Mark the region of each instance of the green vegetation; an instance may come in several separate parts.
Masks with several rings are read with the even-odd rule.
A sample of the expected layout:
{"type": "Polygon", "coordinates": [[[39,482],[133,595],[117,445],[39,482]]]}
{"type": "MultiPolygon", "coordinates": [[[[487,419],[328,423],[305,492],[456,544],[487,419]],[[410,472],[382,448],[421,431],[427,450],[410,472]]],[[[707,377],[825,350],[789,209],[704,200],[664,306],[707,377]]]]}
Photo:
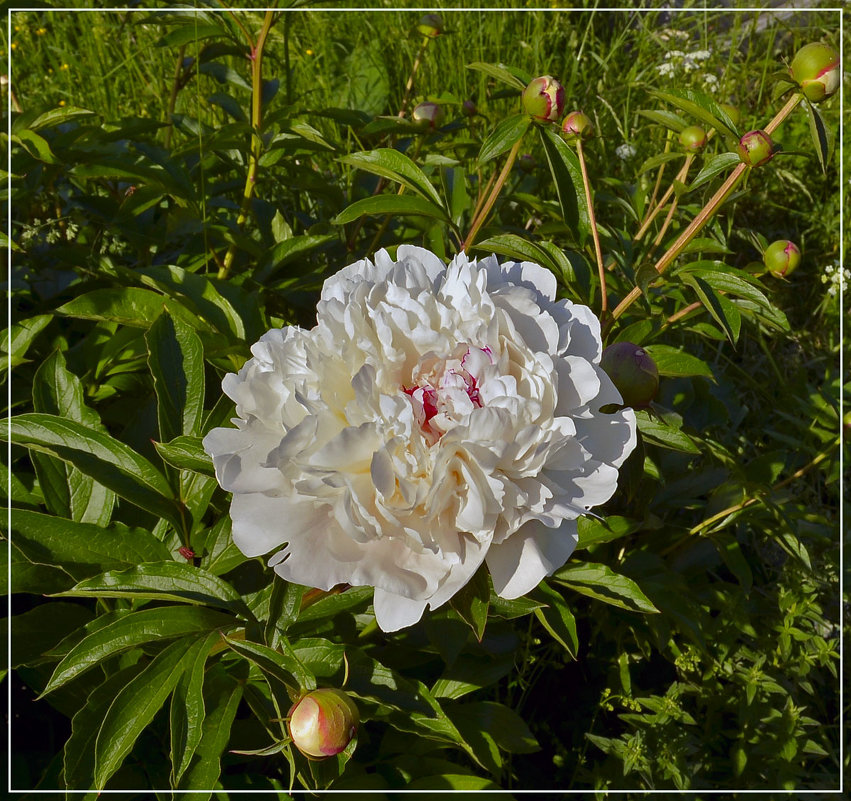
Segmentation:
{"type": "Polygon", "coordinates": [[[209,6],[182,10],[12,12],[11,140],[11,321],[2,345],[11,402],[11,463],[4,466],[11,513],[12,749],[13,789],[162,789],[368,788],[388,799],[396,788],[834,790],[840,776],[839,577],[840,437],[840,296],[839,96],[794,108],[770,136],[782,149],[762,167],[738,168],[738,135],[767,125],[796,91],[786,67],[800,47],[815,40],[839,49],[840,11],[444,11],[445,30],[432,39],[417,31],[420,11],[229,11],[209,6]],[[312,328],[321,283],[341,267],[406,242],[450,260],[464,243],[471,256],[536,261],[556,274],[560,296],[601,311],[606,344],[629,341],[649,352],[661,375],[657,399],[637,414],[641,443],[621,469],[617,495],[580,524],[580,545],[567,564],[525,598],[504,601],[481,572],[454,600],[402,632],[386,635],[375,627],[370,587],[328,594],[276,580],[262,558],[245,558],[230,540],[229,496],[219,488],[200,438],[234,416],[220,380],[240,368],[263,331],[289,324],[312,328]],[[344,687],[361,713],[359,737],[338,756],[310,762],[287,743],[288,688],[344,687]],[[578,146],[520,115],[520,93],[530,78],[551,74],[564,86],[567,110],[587,113],[596,135],[578,146]],[[801,263],[785,279],[764,272],[762,251],[775,240],[791,240],[801,249],[801,263]],[[724,203],[688,243],[671,249],[735,169],[743,173],[724,203]],[[446,112],[434,127],[411,123],[411,110],[421,101],[437,102],[446,112]],[[684,151],[678,133],[696,124],[711,132],[703,151],[684,151]]]}

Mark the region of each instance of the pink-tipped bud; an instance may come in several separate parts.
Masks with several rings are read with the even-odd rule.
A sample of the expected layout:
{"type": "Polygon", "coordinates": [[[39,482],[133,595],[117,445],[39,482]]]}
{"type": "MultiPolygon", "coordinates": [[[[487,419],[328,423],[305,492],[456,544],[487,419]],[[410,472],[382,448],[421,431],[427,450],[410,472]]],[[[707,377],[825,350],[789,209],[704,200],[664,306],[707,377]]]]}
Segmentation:
{"type": "Polygon", "coordinates": [[[320,758],[336,755],[344,750],[356,735],[359,719],[359,712],[353,701],[343,691],[333,688],[321,688],[308,693],[289,710],[288,730],[294,744],[302,753],[309,757],[320,758]]]}
{"type": "Polygon", "coordinates": [[[771,160],[775,153],[775,146],[769,135],[765,131],[755,130],[744,134],[740,140],[737,148],[741,161],[751,167],[761,166],[771,160]]]}
{"type": "Polygon", "coordinates": [[[434,13],[430,13],[422,16],[418,24],[417,29],[419,33],[430,38],[435,38],[443,32],[444,28],[443,20],[440,14],[434,13]]]}
{"type": "Polygon", "coordinates": [[[461,108],[464,115],[468,117],[472,117],[476,116],[478,112],[477,107],[474,101],[470,99],[466,99],[468,100],[463,101],[461,108]]]}
{"type": "Polygon", "coordinates": [[[624,405],[636,408],[646,407],[656,396],[659,385],[659,375],[657,366],[647,352],[637,345],[627,342],[618,342],[604,349],[599,365],[608,375],[622,396],[624,405]]]}
{"type": "Polygon", "coordinates": [[[435,103],[426,101],[419,104],[412,110],[412,120],[422,128],[432,130],[441,124],[445,115],[443,107],[435,103]]]}
{"type": "Polygon", "coordinates": [[[707,134],[705,130],[699,126],[688,126],[680,132],[679,140],[680,144],[686,151],[693,152],[698,152],[707,144],[707,134]]]}
{"type": "Polygon", "coordinates": [[[529,174],[534,171],[534,170],[537,165],[537,160],[530,154],[526,153],[519,156],[517,160],[517,166],[520,171],[524,173],[529,174]]]}
{"type": "Polygon", "coordinates": [[[587,140],[591,138],[594,134],[594,127],[589,117],[581,111],[573,111],[566,116],[562,124],[562,135],[569,141],[578,139],[587,140]]]}
{"type": "Polygon", "coordinates": [[[767,270],[775,276],[785,277],[797,268],[801,259],[801,252],[796,244],[788,240],[777,240],[769,245],[764,252],[763,261],[767,270]]]}
{"type": "Polygon", "coordinates": [[[524,111],[532,117],[536,122],[543,123],[557,121],[563,113],[565,100],[563,86],[551,76],[545,75],[534,79],[527,85],[522,94],[522,103],[524,111]]]}
{"type": "Polygon", "coordinates": [[[840,81],[840,65],[838,53],[831,47],[822,43],[815,42],[806,45],[799,49],[792,61],[790,68],[790,72],[793,79],[801,88],[805,96],[812,102],[819,102],[831,96],[837,91],[840,81]]]}

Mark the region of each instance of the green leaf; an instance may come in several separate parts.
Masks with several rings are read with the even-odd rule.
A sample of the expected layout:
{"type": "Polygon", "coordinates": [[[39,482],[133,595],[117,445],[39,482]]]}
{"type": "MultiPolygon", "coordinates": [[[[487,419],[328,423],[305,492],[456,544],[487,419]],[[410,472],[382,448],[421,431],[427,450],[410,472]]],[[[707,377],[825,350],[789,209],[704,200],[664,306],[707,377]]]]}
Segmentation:
{"type": "Polygon", "coordinates": [[[153,46],[165,48],[176,47],[213,37],[227,38],[227,31],[218,25],[208,23],[206,24],[185,24],[174,28],[160,38],[153,46]]]}
{"type": "Polygon", "coordinates": [[[171,758],[172,772],[171,776],[172,786],[176,786],[188,767],[202,736],[202,726],[205,715],[203,692],[205,669],[210,650],[201,648],[196,651],[191,662],[187,662],[185,669],[181,674],[173,692],[170,708],[170,718],[171,758]]]}
{"type": "MultiPolygon", "coordinates": [[[[200,741],[195,751],[195,759],[179,784],[180,790],[205,790],[216,786],[221,772],[221,756],[228,744],[235,717],[243,692],[244,680],[230,675],[221,669],[219,665],[215,665],[208,672],[204,690],[204,699],[206,710],[206,716],[202,725],[200,741]]],[[[196,801],[204,796],[194,793],[185,797],[192,801],[196,801]]]]}
{"type": "Polygon", "coordinates": [[[492,593],[490,601],[490,607],[489,611],[491,615],[508,619],[512,619],[532,613],[544,604],[525,597],[510,600],[501,598],[494,593],[492,593]]]}
{"type": "Polygon", "coordinates": [[[214,575],[223,575],[247,560],[232,541],[231,530],[232,524],[229,515],[224,515],[205,534],[201,567],[214,575]]]}
{"type": "MultiPolygon", "coordinates": [[[[37,451],[48,453],[73,465],[119,495],[143,509],[166,519],[180,530],[184,524],[181,506],[175,498],[166,479],[153,465],[127,445],[103,433],[71,420],[48,414],[30,413],[11,417],[9,428],[13,442],[37,451]]],[[[4,430],[0,435],[4,440],[7,436],[4,430]]]]}
{"type": "Polygon", "coordinates": [[[565,267],[547,246],[550,243],[537,243],[514,234],[501,234],[489,238],[472,246],[474,250],[508,256],[510,258],[525,261],[532,261],[545,267],[557,275],[564,274],[565,267]]]}
{"type": "Polygon", "coordinates": [[[648,613],[657,613],[658,610],[632,579],[614,572],[606,565],[586,562],[568,564],[553,575],[554,580],[582,594],[627,610],[648,613]]]}
{"type": "MultiPolygon", "coordinates": [[[[122,569],[148,562],[157,562],[170,559],[169,551],[163,543],[146,530],[115,524],[109,529],[91,524],[78,522],[29,510],[12,509],[11,526],[14,536],[14,544],[33,562],[59,565],[78,580],[112,569],[122,569]]],[[[5,529],[5,517],[0,524],[5,529]]]]}
{"type": "Polygon", "coordinates": [[[191,436],[198,435],[203,412],[204,394],[204,363],[203,348],[200,338],[190,326],[164,311],[144,334],[148,349],[148,363],[153,379],[157,402],[157,415],[161,440],[171,440],[179,435],[191,436]]]}
{"type": "Polygon", "coordinates": [[[578,519],[578,530],[579,540],[576,547],[580,550],[599,544],[619,539],[641,529],[644,524],[640,521],[631,520],[620,516],[610,515],[604,521],[590,516],[583,516],[578,519]]]}
{"type": "Polygon", "coordinates": [[[264,632],[264,639],[268,647],[275,648],[280,638],[280,633],[286,633],[290,625],[297,620],[300,612],[303,595],[307,587],[286,581],[276,576],[273,580],[269,611],[264,632]]]}
{"type": "Polygon", "coordinates": [[[705,307],[722,328],[732,344],[737,342],[741,327],[741,316],[738,310],[729,300],[715,291],[704,278],[690,273],[686,273],[679,276],[683,282],[694,289],[698,297],[705,307]]]}
{"type": "Polygon", "coordinates": [[[738,153],[732,152],[727,152],[708,156],[704,161],[703,166],[698,174],[690,184],[687,190],[691,191],[708,182],[720,173],[724,172],[738,165],[741,161],[738,153]]]}
{"type": "Polygon", "coordinates": [[[247,617],[251,616],[242,598],[232,586],[219,577],[188,564],[170,561],[148,564],[143,564],[127,570],[107,572],[79,583],[71,589],[58,595],[65,597],[101,597],[130,598],[148,600],[162,600],[214,607],[247,617]]]}
{"type": "Polygon", "coordinates": [[[448,221],[447,213],[439,206],[428,200],[414,196],[393,194],[391,195],[379,195],[358,200],[351,204],[332,220],[334,224],[341,225],[351,222],[365,215],[380,215],[385,214],[403,216],[409,215],[422,216],[448,221]]]}
{"type": "Polygon", "coordinates": [[[814,147],[821,167],[824,174],[832,156],[835,144],[835,139],[832,129],[826,125],[817,107],[804,97],[804,106],[807,111],[809,127],[814,147]]]}
{"type": "Polygon", "coordinates": [[[473,62],[465,66],[469,69],[481,72],[497,80],[507,84],[522,91],[531,80],[520,70],[505,65],[501,63],[494,64],[482,62],[473,62]]]}
{"type": "Polygon", "coordinates": [[[704,93],[689,89],[671,89],[666,92],[655,90],[650,91],[651,95],[671,104],[722,132],[734,137],[738,140],[742,136],[735,124],[721,105],[710,96],[704,93]]]}
{"type": "Polygon", "coordinates": [[[61,163],[53,153],[48,143],[43,137],[31,130],[22,130],[10,137],[11,141],[20,145],[35,159],[51,165],[61,163]]]}
{"type": "MultiPolygon", "coordinates": [[[[84,118],[97,116],[95,112],[78,107],[72,106],[67,106],[49,110],[40,114],[31,122],[26,126],[31,130],[36,131],[61,124],[79,120],[84,118]]],[[[15,128],[13,123],[13,131],[17,132],[15,128]]]]}
{"type": "Polygon", "coordinates": [[[336,234],[323,234],[321,235],[310,235],[290,236],[280,241],[273,247],[254,273],[254,279],[261,284],[265,283],[281,269],[291,262],[320,247],[338,239],[336,234]]]}
{"type": "MultiPolygon", "coordinates": [[[[638,114],[650,120],[655,123],[678,133],[688,126],[688,122],[680,116],[673,112],[665,110],[653,109],[639,109],[638,114]]],[[[653,168],[642,165],[639,174],[645,171],[653,168]]],[[[670,153],[673,158],[680,154],[670,153]]]]}
{"type": "Polygon", "coordinates": [[[168,606],[145,609],[125,615],[86,636],[74,646],[56,667],[42,694],[51,692],[105,659],[144,644],[219,629],[226,630],[237,626],[237,621],[233,616],[202,607],[180,606],[168,606]]]}
{"type": "Polygon", "coordinates": [[[5,330],[2,339],[2,347],[5,354],[0,360],[0,369],[11,369],[27,361],[26,354],[29,348],[40,332],[44,330],[54,317],[50,314],[45,314],[32,317],[15,324],[5,330]]]}
{"type": "Polygon", "coordinates": [[[585,194],[581,168],[577,155],[558,134],[543,125],[539,130],[542,142],[553,178],[564,222],[575,234],[581,247],[591,233],[590,216],[585,194]]]}
{"type": "Polygon", "coordinates": [[[21,614],[13,615],[10,620],[12,648],[9,655],[11,668],[16,668],[25,665],[34,665],[51,659],[46,653],[57,645],[67,632],[76,630],[91,621],[93,613],[80,604],[51,601],[37,606],[21,614]]]}
{"type": "Polygon", "coordinates": [[[702,360],[679,348],[666,345],[649,345],[644,348],[654,361],[661,376],[678,377],[704,376],[714,380],[712,368],[702,360]]]}
{"type": "Polygon", "coordinates": [[[661,420],[650,416],[646,411],[638,410],[636,414],[636,420],[643,439],[652,444],[665,448],[692,454],[699,454],[700,450],[691,438],[682,431],[667,424],[661,420]]]}
{"type": "MultiPolygon", "coordinates": [[[[74,420],[90,427],[106,433],[97,413],[85,405],[83,387],[78,377],[67,369],[65,358],[61,351],[55,350],[42,364],[34,376],[32,388],[34,410],[74,420]]],[[[56,460],[56,471],[64,476],[68,488],[62,488],[63,496],[67,497],[67,506],[60,511],[45,497],[49,509],[56,514],[70,517],[76,521],[93,523],[103,527],[109,523],[115,499],[114,493],[75,468],[44,454],[33,454],[36,470],[43,472],[46,466],[42,460],[56,460]]],[[[43,491],[49,490],[50,484],[41,486],[43,491]]]]}
{"type": "Polygon", "coordinates": [[[490,596],[490,588],[488,580],[488,572],[483,564],[477,571],[467,584],[450,599],[450,605],[470,627],[479,642],[481,643],[487,620],[490,596]]]}
{"type": "Polygon", "coordinates": [[[542,581],[530,595],[545,606],[535,609],[534,614],[548,632],[570,655],[573,659],[577,658],[579,643],[577,634],[575,617],[568,607],[564,597],[555,589],[548,585],[546,581],[542,581]]]}
{"type": "Polygon", "coordinates": [[[153,659],[145,669],[120,690],[108,710],[98,733],[95,745],[94,785],[102,790],[107,781],[120,766],[144,728],[150,723],[176,685],[183,671],[203,655],[207,654],[217,639],[217,633],[196,637],[188,643],[184,640],[174,642],[153,659]]]}
{"type": "Polygon", "coordinates": [[[540,750],[540,746],[526,723],[515,711],[502,704],[490,701],[463,702],[463,704],[448,702],[446,709],[448,715],[468,741],[478,732],[489,732],[501,750],[511,753],[532,753],[540,750]]]}
{"type": "Polygon", "coordinates": [[[636,174],[640,175],[672,160],[682,160],[684,154],[676,152],[662,152],[647,159],[643,162],[636,174]]]}
{"type": "Polygon", "coordinates": [[[274,678],[287,688],[290,693],[294,691],[296,696],[316,688],[315,678],[299,659],[285,640],[279,640],[278,651],[258,643],[226,637],[223,638],[230,648],[258,666],[266,675],[274,678]]]}
{"type": "Polygon", "coordinates": [[[201,437],[193,436],[179,436],[168,442],[154,442],[154,447],[161,458],[167,463],[176,468],[194,471],[205,475],[214,476],[213,462],[209,455],[203,450],[201,437]]]}
{"type": "Polygon", "coordinates": [[[405,186],[440,208],[444,208],[439,195],[423,171],[406,155],[396,150],[388,148],[381,148],[376,150],[359,152],[342,157],[340,161],[361,170],[382,176],[405,186]]]}
{"type": "Polygon", "coordinates": [[[477,160],[480,166],[512,148],[523,136],[533,122],[528,114],[519,114],[507,118],[498,124],[482,144],[477,160]]]}
{"type": "Polygon", "coordinates": [[[84,294],[64,304],[55,310],[57,314],[83,319],[114,322],[132,327],[147,329],[165,308],[174,316],[196,329],[210,331],[209,326],[178,303],[160,294],[147,289],[135,287],[125,287],[120,289],[97,289],[84,294]]]}

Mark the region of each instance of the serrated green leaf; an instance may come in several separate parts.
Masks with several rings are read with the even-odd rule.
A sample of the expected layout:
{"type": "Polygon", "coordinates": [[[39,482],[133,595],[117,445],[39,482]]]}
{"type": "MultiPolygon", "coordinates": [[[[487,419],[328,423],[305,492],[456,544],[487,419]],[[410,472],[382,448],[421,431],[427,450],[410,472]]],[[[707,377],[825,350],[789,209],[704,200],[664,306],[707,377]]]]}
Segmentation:
{"type": "Polygon", "coordinates": [[[665,345],[647,345],[645,349],[653,359],[661,376],[678,377],[704,376],[714,380],[712,369],[706,362],[679,348],[665,345]]]}
{"type": "Polygon", "coordinates": [[[570,563],[555,573],[553,579],[559,583],[587,596],[627,610],[648,613],[658,613],[658,610],[634,581],[626,576],[614,572],[607,565],[587,562],[585,563],[570,563]]]}
{"type": "Polygon", "coordinates": [[[428,217],[448,221],[445,211],[439,206],[424,198],[407,195],[379,195],[358,200],[351,204],[331,221],[336,225],[346,224],[366,215],[380,215],[385,214],[403,216],[411,215],[428,217]]]}
{"type": "Polygon", "coordinates": [[[120,766],[144,728],[151,722],[170,694],[184,670],[195,662],[199,655],[208,653],[218,636],[214,633],[191,639],[189,643],[183,640],[171,644],[153,659],[149,665],[120,690],[107,711],[95,743],[94,785],[102,790],[107,781],[120,766]]]}
{"type": "Polygon", "coordinates": [[[502,120],[483,142],[476,161],[480,166],[511,149],[524,135],[532,123],[531,117],[526,114],[518,114],[502,120]]]}
{"type": "Polygon", "coordinates": [[[164,461],[176,468],[194,471],[205,475],[214,476],[213,462],[209,455],[203,450],[201,437],[195,436],[179,436],[168,442],[153,442],[154,446],[157,452],[164,461]]]}
{"type": "Polygon", "coordinates": [[[396,150],[388,148],[381,148],[376,150],[359,152],[342,157],[340,161],[361,170],[382,176],[405,186],[421,196],[439,208],[444,208],[439,195],[423,171],[406,155],[396,150]]]}
{"type": "MultiPolygon", "coordinates": [[[[9,429],[14,443],[52,455],[73,465],[122,497],[144,509],[166,519],[180,530],[184,524],[182,510],[164,476],[149,462],[125,444],[101,432],[71,420],[48,414],[29,413],[11,417],[9,429]]],[[[0,437],[5,440],[7,435],[4,430],[0,437]]]]}
{"type": "Polygon", "coordinates": [[[200,339],[192,327],[164,311],[144,334],[148,349],[148,365],[152,375],[157,399],[157,415],[161,440],[171,440],[180,435],[193,436],[198,434],[203,413],[204,391],[204,364],[203,347],[200,339]]]}
{"type": "Polygon", "coordinates": [[[166,561],[141,565],[122,571],[109,571],[78,583],[75,587],[58,595],[65,597],[107,597],[173,601],[196,605],[211,606],[250,618],[250,614],[241,597],[232,586],[220,578],[193,565],[171,561],[166,561]]]}
{"type": "Polygon", "coordinates": [[[51,692],[105,659],[146,643],[201,633],[217,629],[226,630],[237,626],[235,617],[205,607],[177,606],[145,609],[122,616],[88,635],[75,645],[56,667],[42,694],[51,692]]]}

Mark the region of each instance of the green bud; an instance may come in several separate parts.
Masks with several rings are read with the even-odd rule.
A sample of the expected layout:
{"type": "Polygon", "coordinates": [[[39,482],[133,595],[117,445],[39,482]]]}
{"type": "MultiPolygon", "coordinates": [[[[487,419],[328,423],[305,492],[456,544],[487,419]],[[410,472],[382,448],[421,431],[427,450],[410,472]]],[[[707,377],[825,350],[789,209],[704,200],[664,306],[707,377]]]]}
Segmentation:
{"type": "Polygon", "coordinates": [[[770,137],[765,131],[755,130],[744,134],[740,140],[737,148],[741,161],[751,167],[761,166],[771,160],[775,152],[775,147],[770,137]]]}
{"type": "Polygon", "coordinates": [[[792,61],[790,71],[793,80],[798,83],[806,97],[813,102],[819,102],[833,95],[838,90],[840,79],[840,65],[838,53],[831,46],[818,42],[814,42],[806,45],[799,49],[792,61]]]}
{"type": "Polygon", "coordinates": [[[566,116],[562,124],[562,133],[566,140],[571,141],[578,139],[587,140],[594,136],[595,131],[592,123],[589,117],[581,111],[573,111],[566,116]]]}
{"type": "Polygon", "coordinates": [[[443,107],[438,104],[427,101],[419,104],[412,110],[412,120],[423,128],[431,130],[440,125],[444,119],[445,113],[443,107]]]}
{"type": "Polygon", "coordinates": [[[465,116],[469,117],[473,117],[477,115],[478,111],[475,103],[472,99],[468,99],[463,101],[462,106],[462,111],[465,116]]]}
{"type": "Polygon", "coordinates": [[[304,695],[289,711],[287,724],[289,733],[295,746],[308,757],[321,758],[335,755],[343,751],[355,736],[359,722],[359,713],[357,707],[347,694],[338,689],[330,688],[321,688],[304,695]]]}
{"type": "Polygon", "coordinates": [[[796,244],[788,240],[777,240],[769,245],[764,252],[763,259],[766,269],[775,276],[785,277],[797,268],[801,259],[801,252],[796,244]]]}
{"type": "Polygon", "coordinates": [[[522,103],[524,111],[528,114],[537,122],[542,123],[556,121],[561,117],[564,109],[564,90],[560,83],[551,76],[545,75],[534,79],[527,85],[522,94],[522,103]]]}
{"type": "Polygon", "coordinates": [[[531,173],[537,165],[536,159],[530,154],[526,153],[519,156],[517,160],[517,166],[520,171],[527,174],[531,173]]]}
{"type": "Polygon", "coordinates": [[[707,135],[705,130],[698,126],[688,126],[680,134],[679,139],[680,145],[686,150],[690,152],[698,152],[707,144],[707,135]]]}
{"type": "Polygon", "coordinates": [[[646,407],[655,397],[658,391],[659,381],[658,368],[647,352],[638,346],[628,342],[618,342],[604,349],[601,359],[600,366],[608,375],[622,396],[624,405],[636,408],[646,407]]]}
{"type": "Polygon", "coordinates": [[[430,13],[422,16],[418,24],[417,29],[421,34],[430,38],[435,38],[443,32],[444,28],[444,24],[441,15],[436,13],[430,13]]]}

